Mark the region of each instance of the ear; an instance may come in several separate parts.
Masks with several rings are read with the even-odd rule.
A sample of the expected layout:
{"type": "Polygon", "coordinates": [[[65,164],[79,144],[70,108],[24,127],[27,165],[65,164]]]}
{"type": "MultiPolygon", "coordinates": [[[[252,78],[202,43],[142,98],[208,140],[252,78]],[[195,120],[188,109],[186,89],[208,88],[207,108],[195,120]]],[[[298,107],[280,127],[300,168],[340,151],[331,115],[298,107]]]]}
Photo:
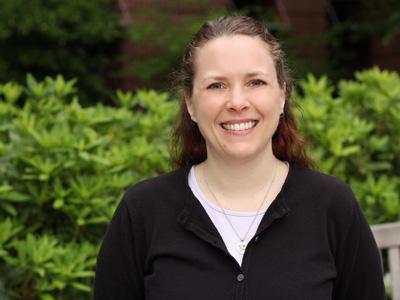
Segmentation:
{"type": "Polygon", "coordinates": [[[286,99],[286,82],[281,90],[280,95],[280,100],[279,98],[280,103],[280,107],[282,112],[284,112],[284,110],[286,99]]]}
{"type": "Polygon", "coordinates": [[[187,96],[183,97],[185,98],[185,102],[187,110],[191,118],[194,122],[197,122],[195,117],[194,114],[193,103],[191,98],[187,96]]]}

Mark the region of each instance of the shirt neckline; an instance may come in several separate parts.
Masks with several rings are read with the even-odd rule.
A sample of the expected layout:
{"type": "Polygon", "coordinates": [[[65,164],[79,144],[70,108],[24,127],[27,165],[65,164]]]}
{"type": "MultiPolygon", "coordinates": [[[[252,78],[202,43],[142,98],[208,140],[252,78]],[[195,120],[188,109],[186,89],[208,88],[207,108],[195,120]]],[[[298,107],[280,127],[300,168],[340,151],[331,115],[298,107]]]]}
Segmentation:
{"type": "MultiPolygon", "coordinates": [[[[201,199],[197,199],[203,202],[209,207],[218,212],[222,214],[224,213],[221,207],[218,206],[211,202],[204,194],[200,188],[194,170],[194,164],[190,169],[188,177],[188,181],[189,180],[191,179],[193,184],[195,185],[196,191],[198,194],[197,196],[194,190],[193,193],[196,197],[196,199],[198,195],[201,199]]],[[[226,209],[224,210],[227,215],[239,217],[253,217],[256,215],[260,215],[264,214],[267,210],[267,208],[260,210],[257,214],[257,211],[240,211],[230,210],[226,209]]]]}
{"type": "MultiPolygon", "coordinates": [[[[188,230],[193,232],[201,238],[211,243],[226,252],[227,250],[217,229],[208,215],[205,209],[193,193],[188,183],[188,175],[193,164],[188,164],[180,169],[179,175],[181,184],[184,184],[185,194],[182,210],[180,212],[177,217],[179,223],[188,230]]],[[[280,191],[264,215],[256,232],[256,236],[259,234],[271,225],[274,220],[287,216],[292,211],[286,202],[286,195],[291,188],[296,174],[301,167],[295,163],[290,164],[289,172],[280,191]]]]}

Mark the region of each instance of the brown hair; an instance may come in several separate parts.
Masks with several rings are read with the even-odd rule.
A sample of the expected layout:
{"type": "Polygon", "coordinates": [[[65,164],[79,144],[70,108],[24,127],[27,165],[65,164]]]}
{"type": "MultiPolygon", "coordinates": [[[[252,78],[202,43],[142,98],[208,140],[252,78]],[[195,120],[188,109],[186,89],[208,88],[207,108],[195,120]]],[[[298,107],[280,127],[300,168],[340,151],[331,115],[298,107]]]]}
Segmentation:
{"type": "Polygon", "coordinates": [[[284,54],[278,41],[271,35],[266,27],[260,22],[250,17],[242,16],[224,16],[214,20],[205,22],[196,34],[195,34],[185,50],[180,69],[176,77],[176,82],[181,98],[181,102],[180,115],[173,135],[172,154],[173,161],[177,167],[181,167],[190,164],[197,164],[203,161],[207,158],[207,154],[205,141],[198,128],[196,123],[192,121],[186,107],[185,101],[185,97],[191,97],[193,90],[194,66],[194,56],[197,49],[202,47],[208,42],[222,36],[240,34],[260,38],[268,45],[274,61],[277,75],[277,80],[281,88],[285,89],[285,100],[284,113],[272,138],[272,147],[274,155],[279,159],[307,167],[311,167],[311,161],[305,151],[305,141],[303,137],[297,133],[297,127],[295,118],[291,109],[290,100],[292,89],[292,82],[284,62],[284,54]]]}

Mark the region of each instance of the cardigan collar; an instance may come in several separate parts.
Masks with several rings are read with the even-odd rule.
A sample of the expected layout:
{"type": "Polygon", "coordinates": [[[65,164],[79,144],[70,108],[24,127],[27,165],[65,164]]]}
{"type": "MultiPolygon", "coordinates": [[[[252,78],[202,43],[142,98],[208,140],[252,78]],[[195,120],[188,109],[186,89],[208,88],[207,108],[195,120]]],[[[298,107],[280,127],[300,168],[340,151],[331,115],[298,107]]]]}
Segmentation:
{"type": "MultiPolygon", "coordinates": [[[[188,176],[192,165],[188,165],[180,169],[179,174],[179,182],[184,188],[183,208],[178,215],[178,222],[187,230],[192,232],[205,241],[219,248],[225,252],[228,252],[222,238],[207,213],[192,192],[188,184],[188,176]]],[[[289,172],[280,192],[271,204],[264,215],[256,232],[255,236],[259,235],[271,225],[276,220],[284,217],[289,214],[290,210],[285,197],[289,188],[292,183],[294,175],[298,168],[296,164],[290,164],[289,172]]]]}

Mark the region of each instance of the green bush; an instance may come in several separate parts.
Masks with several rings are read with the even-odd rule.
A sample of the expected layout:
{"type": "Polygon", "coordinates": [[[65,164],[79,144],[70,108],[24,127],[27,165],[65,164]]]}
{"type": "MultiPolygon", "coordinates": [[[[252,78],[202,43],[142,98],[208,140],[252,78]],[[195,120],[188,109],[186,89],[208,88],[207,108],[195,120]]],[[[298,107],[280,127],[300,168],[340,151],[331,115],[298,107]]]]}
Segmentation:
{"type": "MultiPolygon", "coordinates": [[[[114,98],[116,106],[110,107],[99,104],[84,109],[79,103],[74,81],[66,81],[60,76],[38,82],[30,75],[25,86],[10,82],[0,85],[0,299],[89,299],[97,251],[107,224],[126,187],[141,179],[170,170],[168,148],[172,122],[175,118],[178,105],[168,94],[140,91],[135,94],[118,91],[114,98]]],[[[322,170],[339,177],[351,185],[370,222],[377,223],[400,220],[400,160],[397,154],[400,153],[400,77],[395,73],[372,69],[357,73],[355,81],[341,81],[336,88],[324,77],[317,79],[311,75],[300,83],[293,100],[303,108],[296,111],[300,126],[310,140],[310,152],[322,170]]]]}
{"type": "Polygon", "coordinates": [[[177,110],[177,102],[168,101],[169,95],[140,91],[135,95],[118,91],[115,97],[116,107],[107,107],[100,104],[86,108],[80,107],[73,81],[66,82],[61,75],[54,79],[48,78],[42,82],[37,82],[32,76],[28,76],[27,85],[23,86],[10,82],[0,86],[0,289],[0,296],[12,299],[89,299],[95,263],[98,247],[108,222],[124,189],[130,184],[140,179],[167,171],[169,165],[167,144],[170,134],[170,123],[177,110]]]}
{"type": "Polygon", "coordinates": [[[321,169],[328,173],[335,175],[350,184],[359,200],[370,223],[380,223],[400,220],[400,154],[400,94],[400,79],[398,74],[374,68],[363,72],[356,72],[354,81],[340,81],[336,88],[330,84],[326,76],[318,79],[310,75],[306,80],[300,82],[300,91],[295,96],[295,101],[303,108],[297,112],[301,129],[306,133],[311,145],[310,152],[321,169]]]}

